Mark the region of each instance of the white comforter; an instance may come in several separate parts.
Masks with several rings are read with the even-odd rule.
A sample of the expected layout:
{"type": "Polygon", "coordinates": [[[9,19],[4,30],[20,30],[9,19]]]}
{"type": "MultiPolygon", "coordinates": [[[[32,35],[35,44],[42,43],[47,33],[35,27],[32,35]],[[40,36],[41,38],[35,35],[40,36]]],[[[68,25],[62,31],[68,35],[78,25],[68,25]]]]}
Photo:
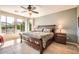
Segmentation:
{"type": "Polygon", "coordinates": [[[39,39],[43,38],[42,39],[43,43],[43,46],[45,49],[46,43],[50,38],[52,38],[54,34],[51,32],[28,32],[23,34],[25,34],[25,35],[29,36],[39,39]]]}

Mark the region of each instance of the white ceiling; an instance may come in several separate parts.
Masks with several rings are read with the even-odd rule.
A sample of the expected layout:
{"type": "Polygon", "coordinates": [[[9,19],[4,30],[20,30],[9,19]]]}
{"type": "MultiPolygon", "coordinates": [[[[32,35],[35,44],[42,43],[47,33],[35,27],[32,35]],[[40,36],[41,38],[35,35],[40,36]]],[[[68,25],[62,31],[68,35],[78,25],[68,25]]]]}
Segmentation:
{"type": "MultiPolygon", "coordinates": [[[[77,7],[77,5],[34,5],[36,8],[36,10],[34,10],[39,12],[39,14],[34,14],[33,12],[32,17],[38,17],[46,15],[53,13],[59,12],[65,10],[77,7]]],[[[19,6],[17,5],[3,5],[5,6],[1,5],[3,6],[0,5],[0,10],[4,11],[18,15],[22,16],[29,17],[29,16],[27,12],[23,13],[22,12],[22,11],[26,11],[19,6]],[[17,12],[15,12],[16,9],[17,12]]],[[[25,5],[23,6],[27,8],[27,5],[25,5]]]]}

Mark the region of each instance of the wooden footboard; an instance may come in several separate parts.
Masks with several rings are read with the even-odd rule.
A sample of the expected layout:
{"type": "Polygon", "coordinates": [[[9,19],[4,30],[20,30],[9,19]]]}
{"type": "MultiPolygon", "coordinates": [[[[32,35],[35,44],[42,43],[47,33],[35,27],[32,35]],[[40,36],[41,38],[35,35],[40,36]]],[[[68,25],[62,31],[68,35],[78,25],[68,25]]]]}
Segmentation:
{"type": "Polygon", "coordinates": [[[22,43],[22,39],[25,40],[26,44],[27,44],[37,50],[40,51],[40,54],[43,54],[43,51],[53,42],[53,38],[49,39],[46,43],[46,47],[44,49],[43,47],[43,43],[42,39],[39,39],[31,37],[27,37],[27,39],[25,36],[25,38],[20,34],[21,39],[21,43],[22,43]]]}
{"type": "Polygon", "coordinates": [[[28,43],[26,44],[28,44],[35,49],[40,51],[40,54],[44,53],[43,52],[43,46],[42,39],[38,39],[30,37],[29,38],[26,42],[28,43]]]}
{"type": "Polygon", "coordinates": [[[38,39],[31,37],[29,37],[25,38],[27,37],[24,38],[20,33],[21,42],[22,44],[22,40],[25,40],[26,44],[27,44],[37,50],[41,52],[39,53],[42,54],[44,49],[43,46],[43,44],[42,39],[38,39]]]}

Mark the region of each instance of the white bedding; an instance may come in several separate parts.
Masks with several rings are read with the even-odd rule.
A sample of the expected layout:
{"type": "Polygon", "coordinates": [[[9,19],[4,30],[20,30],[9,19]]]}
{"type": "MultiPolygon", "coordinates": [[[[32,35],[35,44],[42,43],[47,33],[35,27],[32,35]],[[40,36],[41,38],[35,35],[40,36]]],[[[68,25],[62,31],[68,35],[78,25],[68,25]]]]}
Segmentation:
{"type": "Polygon", "coordinates": [[[54,33],[53,35],[53,32],[29,32],[25,33],[22,33],[25,35],[39,39],[43,38],[42,39],[43,43],[43,46],[45,49],[46,43],[49,39],[53,37],[54,33]]]}

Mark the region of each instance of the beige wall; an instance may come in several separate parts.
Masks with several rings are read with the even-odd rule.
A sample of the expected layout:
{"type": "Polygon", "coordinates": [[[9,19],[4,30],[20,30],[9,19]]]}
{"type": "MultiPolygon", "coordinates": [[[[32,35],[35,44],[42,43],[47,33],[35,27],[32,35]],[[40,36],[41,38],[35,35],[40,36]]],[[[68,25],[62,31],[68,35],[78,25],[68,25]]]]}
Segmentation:
{"type": "Polygon", "coordinates": [[[35,23],[36,27],[38,25],[47,25],[56,24],[57,25],[62,24],[63,26],[63,28],[64,30],[71,39],[68,39],[68,41],[77,42],[77,8],[72,8],[74,9],[71,9],[60,12],[52,14],[51,14],[37,18],[36,17],[35,23]]]}

